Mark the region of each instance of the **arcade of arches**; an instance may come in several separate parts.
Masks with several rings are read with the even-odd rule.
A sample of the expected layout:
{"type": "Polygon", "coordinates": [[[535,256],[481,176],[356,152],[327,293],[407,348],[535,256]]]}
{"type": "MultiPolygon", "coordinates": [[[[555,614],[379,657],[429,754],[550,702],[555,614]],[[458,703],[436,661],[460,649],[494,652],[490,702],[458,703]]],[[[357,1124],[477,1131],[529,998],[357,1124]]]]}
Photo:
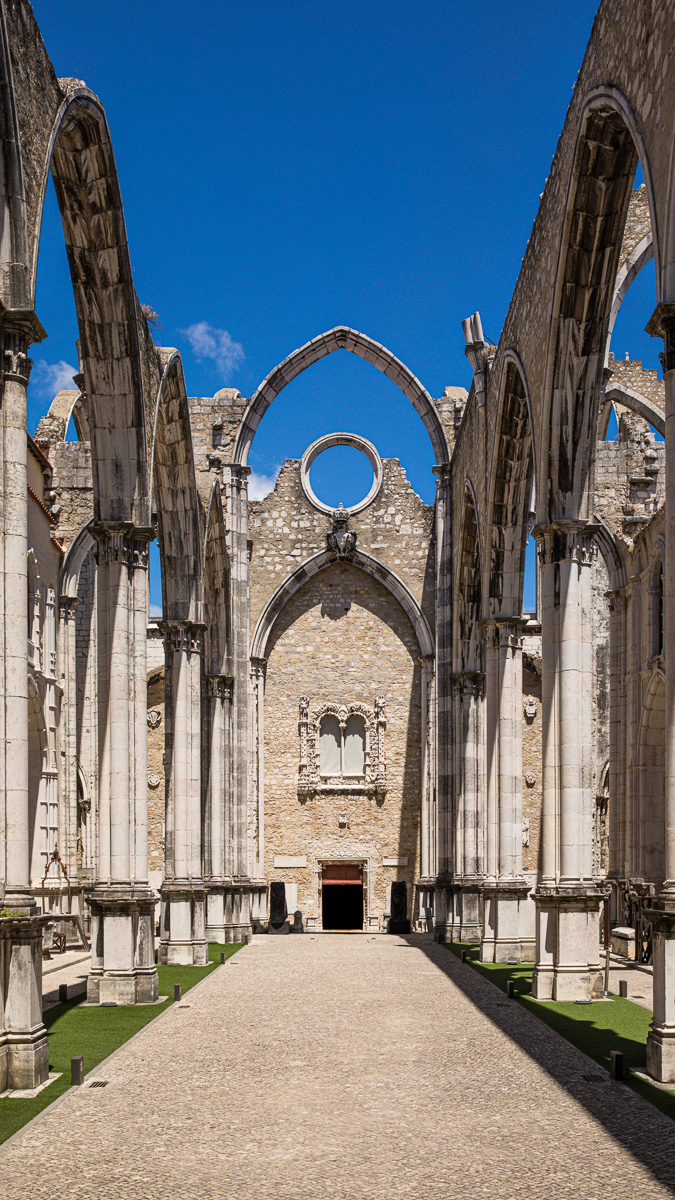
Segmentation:
{"type": "Polygon", "coordinates": [[[675,64],[675,12],[667,0],[602,0],[498,345],[486,342],[477,312],[463,323],[472,387],[450,386],[436,399],[394,354],[364,334],[342,326],[316,337],[271,371],[250,400],[228,387],[207,398],[188,397],[179,352],[157,346],[135,293],[115,164],[103,106],[80,80],[56,78],[27,0],[0,0],[3,148],[0,324],[2,328],[0,639],[0,902],[0,1089],[38,1086],[46,1077],[48,1052],[39,1006],[42,954],[55,934],[91,945],[90,1001],[131,1004],[156,1000],[155,940],[161,963],[205,963],[209,944],[275,928],[433,931],[444,940],[480,940],[483,961],[532,961],[536,997],[585,1000],[601,994],[601,913],[654,969],[654,1015],[647,1069],[659,1081],[675,1081],[675,681],[668,648],[675,643],[675,452],[663,438],[675,420],[675,64]],[[366,503],[332,511],[318,501],[308,482],[314,448],[283,466],[273,492],[258,502],[247,497],[248,452],[267,407],[299,373],[338,350],[354,354],[392,379],[414,406],[435,451],[436,503],[424,505],[400,465],[350,433],[327,439],[363,448],[374,471],[366,503]],[[51,171],[62,216],[79,323],[79,372],[30,436],[25,426],[31,346],[45,335],[35,311],[36,264],[44,192],[51,171]],[[643,321],[663,346],[663,373],[612,356],[609,338],[622,298],[644,264],[656,274],[656,302],[643,321]],[[156,537],[162,562],[162,620],[148,617],[148,552],[156,537]],[[525,558],[532,537],[537,545],[537,612],[524,613],[525,558]],[[604,439],[613,410],[619,435],[604,439]],[[71,415],[79,440],[65,440],[71,415]],[[639,160],[646,182],[632,187],[639,160]]]}

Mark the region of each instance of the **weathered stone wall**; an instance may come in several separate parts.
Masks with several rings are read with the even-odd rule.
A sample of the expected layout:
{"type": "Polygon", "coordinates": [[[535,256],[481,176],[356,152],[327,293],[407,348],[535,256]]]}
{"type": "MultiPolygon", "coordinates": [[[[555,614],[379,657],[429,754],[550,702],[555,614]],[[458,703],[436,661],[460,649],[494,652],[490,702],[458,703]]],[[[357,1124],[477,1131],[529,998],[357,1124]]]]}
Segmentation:
{"type": "Polygon", "coordinates": [[[318,916],[314,866],[316,858],[369,860],[371,881],[370,912],[381,919],[387,906],[387,888],[394,879],[405,879],[409,887],[419,875],[419,837],[421,753],[419,648],[408,618],[386,588],[352,565],[337,562],[304,585],[287,603],[274,627],[268,661],[265,697],[265,873],[268,880],[281,879],[298,886],[298,904],[304,915],[318,916]],[[300,696],[308,695],[311,712],[324,702],[352,703],[359,701],[373,708],[376,696],[384,696],[386,703],[385,759],[388,791],[381,804],[374,796],[318,794],[301,801],[297,789],[300,743],[298,725],[300,696]],[[275,857],[300,855],[307,857],[307,868],[276,868],[275,857]],[[407,858],[405,866],[383,867],[383,856],[407,858]],[[347,828],[339,828],[338,814],[347,813],[347,828]]]}
{"type": "Polygon", "coordinates": [[[542,792],[542,715],[541,692],[541,668],[538,638],[530,637],[526,640],[523,669],[523,716],[522,739],[523,773],[523,820],[524,824],[523,855],[523,869],[529,877],[538,872],[540,865],[540,835],[542,792]],[[528,712],[528,702],[535,707],[534,715],[530,716],[528,712]]]}

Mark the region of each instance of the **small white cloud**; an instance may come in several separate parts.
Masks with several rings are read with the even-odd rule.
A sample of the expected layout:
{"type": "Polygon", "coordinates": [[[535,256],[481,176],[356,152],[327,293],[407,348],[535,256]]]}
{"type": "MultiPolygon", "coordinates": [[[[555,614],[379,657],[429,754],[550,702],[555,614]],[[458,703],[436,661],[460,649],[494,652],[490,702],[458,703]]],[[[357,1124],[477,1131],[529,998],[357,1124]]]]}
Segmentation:
{"type": "Polygon", "coordinates": [[[280,471],[280,467],[276,467],[271,474],[267,475],[253,471],[251,473],[248,480],[248,495],[250,500],[262,500],[273,491],[280,471]]]}
{"type": "Polygon", "coordinates": [[[201,321],[182,331],[188,338],[192,351],[199,360],[211,359],[226,377],[233,371],[237,370],[240,364],[245,358],[243,347],[240,343],[234,341],[227,330],[214,327],[205,321],[201,321]]]}
{"type": "Polygon", "coordinates": [[[150,603],[149,608],[149,619],[162,619],[163,613],[162,606],[156,604],[150,603]]]}
{"type": "Polygon", "coordinates": [[[31,374],[31,383],[37,392],[42,395],[48,395],[52,397],[60,390],[77,390],[73,380],[73,376],[78,373],[77,368],[72,366],[63,360],[56,363],[49,363],[43,360],[37,360],[34,364],[31,374]]]}

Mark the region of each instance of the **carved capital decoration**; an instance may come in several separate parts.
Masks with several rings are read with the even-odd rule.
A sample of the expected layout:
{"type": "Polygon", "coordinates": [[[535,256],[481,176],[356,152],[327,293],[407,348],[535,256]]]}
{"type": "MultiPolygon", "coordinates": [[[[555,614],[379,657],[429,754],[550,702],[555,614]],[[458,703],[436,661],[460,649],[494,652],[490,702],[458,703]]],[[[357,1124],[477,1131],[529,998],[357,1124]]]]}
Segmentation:
{"type": "Polygon", "coordinates": [[[77,596],[73,597],[64,595],[59,598],[59,611],[61,619],[65,622],[75,620],[77,608],[81,601],[77,596]]]}
{"type": "Polygon", "coordinates": [[[596,553],[594,538],[598,526],[587,523],[575,521],[559,521],[546,525],[538,525],[533,528],[532,533],[536,540],[539,561],[542,566],[559,564],[565,561],[575,562],[579,566],[591,566],[596,553]]]}
{"type": "Polygon", "coordinates": [[[92,527],[91,532],[96,542],[96,559],[99,567],[120,563],[131,569],[147,570],[149,557],[149,544],[154,535],[153,530],[126,524],[101,523],[92,527]]]}
{"type": "Polygon", "coordinates": [[[299,701],[300,758],[298,776],[298,793],[305,799],[318,793],[347,792],[361,794],[384,796],[387,790],[386,779],[384,733],[386,726],[386,702],[383,696],[377,697],[373,708],[359,702],[343,705],[331,702],[322,705],[310,713],[309,698],[303,695],[299,701]],[[322,719],[328,715],[336,716],[342,730],[351,716],[356,715],[363,717],[365,729],[365,755],[364,774],[360,776],[322,776],[320,768],[320,728],[322,719]]]}
{"type": "Polygon", "coordinates": [[[663,338],[664,344],[664,352],[659,355],[664,374],[675,369],[675,303],[660,302],[656,307],[646,327],[646,331],[650,336],[663,338]]]}
{"type": "Polygon", "coordinates": [[[160,710],[156,709],[150,709],[147,713],[147,723],[150,729],[155,729],[160,725],[162,718],[162,714],[160,710]]]}
{"type": "Polygon", "coordinates": [[[450,676],[453,687],[457,696],[462,700],[466,697],[468,699],[478,700],[482,698],[484,685],[484,674],[476,672],[458,672],[450,676]]]}
{"type": "Polygon", "coordinates": [[[340,561],[352,556],[356,548],[357,533],[348,530],[348,514],[341,503],[333,515],[333,530],[327,534],[327,541],[328,549],[334,553],[340,561]]]}
{"type": "Polygon", "coordinates": [[[267,659],[252,657],[250,660],[250,667],[251,679],[255,681],[264,680],[266,672],[266,667],[267,659]]]}
{"type": "Polygon", "coordinates": [[[233,691],[233,678],[222,675],[212,675],[210,676],[204,676],[203,682],[204,692],[207,697],[224,701],[232,701],[233,691]]]}
{"type": "Polygon", "coordinates": [[[205,627],[202,623],[184,622],[158,622],[157,627],[162,635],[164,642],[165,653],[169,654],[176,653],[184,653],[189,655],[201,653],[205,627]]]}

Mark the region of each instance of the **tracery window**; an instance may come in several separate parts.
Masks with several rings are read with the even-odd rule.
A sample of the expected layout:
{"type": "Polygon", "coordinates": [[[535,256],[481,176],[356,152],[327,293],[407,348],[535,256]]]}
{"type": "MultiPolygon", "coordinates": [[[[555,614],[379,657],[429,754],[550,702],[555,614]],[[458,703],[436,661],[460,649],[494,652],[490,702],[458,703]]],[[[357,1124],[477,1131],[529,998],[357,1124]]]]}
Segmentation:
{"type": "Polygon", "coordinates": [[[341,791],[345,790],[385,795],[386,783],[384,748],[384,732],[386,725],[384,697],[378,697],[373,708],[359,702],[350,704],[326,703],[310,714],[309,697],[300,698],[300,762],[298,776],[298,792],[304,796],[319,792],[341,791]]]}
{"type": "Polygon", "coordinates": [[[365,773],[365,758],[366,736],[365,720],[362,715],[352,714],[342,723],[335,714],[328,713],[320,721],[320,776],[325,777],[339,776],[362,777],[365,773]]]}

